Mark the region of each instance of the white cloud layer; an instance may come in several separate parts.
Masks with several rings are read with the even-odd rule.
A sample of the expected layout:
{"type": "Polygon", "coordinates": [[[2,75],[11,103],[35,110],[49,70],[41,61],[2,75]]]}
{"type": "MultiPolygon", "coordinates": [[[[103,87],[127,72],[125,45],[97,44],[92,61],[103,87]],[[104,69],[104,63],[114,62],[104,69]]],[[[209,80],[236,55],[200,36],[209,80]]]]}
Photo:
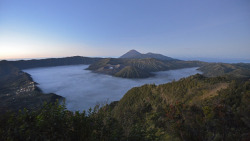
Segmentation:
{"type": "Polygon", "coordinates": [[[69,110],[75,111],[77,110],[82,111],[94,106],[98,103],[105,103],[108,99],[108,102],[120,100],[127,91],[133,87],[140,86],[144,84],[161,84],[169,82],[198,73],[201,73],[195,68],[191,68],[175,70],[168,71],[158,72],[155,77],[148,78],[144,79],[129,79],[119,78],[101,74],[93,73],[89,71],[84,69],[88,67],[87,65],[76,65],[72,66],[63,66],[57,67],[39,68],[24,70],[26,72],[30,74],[34,80],[39,83],[38,87],[39,87],[46,93],[55,93],[62,96],[66,98],[66,105],[69,110]]]}

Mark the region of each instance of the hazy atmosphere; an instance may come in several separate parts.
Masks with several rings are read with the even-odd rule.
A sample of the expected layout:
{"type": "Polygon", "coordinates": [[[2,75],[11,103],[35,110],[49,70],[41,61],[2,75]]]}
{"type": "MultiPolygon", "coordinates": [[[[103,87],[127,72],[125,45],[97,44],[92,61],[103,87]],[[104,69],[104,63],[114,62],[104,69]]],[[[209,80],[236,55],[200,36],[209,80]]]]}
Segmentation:
{"type": "Polygon", "coordinates": [[[78,0],[74,1],[64,0],[0,0],[0,59],[37,58],[72,56],[74,55],[87,56],[103,56],[116,57],[131,49],[136,49],[144,53],[149,52],[154,52],[176,58],[210,60],[235,60],[237,62],[250,60],[250,0],[201,0],[203,1],[191,0],[172,1],[164,0],[128,0],[122,1],[110,0],[100,1],[86,0],[82,1],[78,0]]]}
{"type": "Polygon", "coordinates": [[[101,74],[93,73],[89,71],[84,69],[88,67],[88,65],[76,65],[74,66],[64,66],[56,67],[40,68],[24,70],[25,72],[30,73],[35,82],[39,83],[38,87],[42,89],[46,93],[55,93],[62,96],[66,98],[66,103],[67,109],[75,111],[76,110],[82,111],[83,110],[88,110],[88,108],[93,107],[97,104],[105,104],[106,102],[119,101],[126,92],[133,87],[140,86],[144,84],[161,84],[165,83],[195,74],[200,72],[196,70],[198,68],[191,68],[175,70],[159,72],[157,72],[155,77],[144,79],[129,79],[119,78],[101,74]]]}

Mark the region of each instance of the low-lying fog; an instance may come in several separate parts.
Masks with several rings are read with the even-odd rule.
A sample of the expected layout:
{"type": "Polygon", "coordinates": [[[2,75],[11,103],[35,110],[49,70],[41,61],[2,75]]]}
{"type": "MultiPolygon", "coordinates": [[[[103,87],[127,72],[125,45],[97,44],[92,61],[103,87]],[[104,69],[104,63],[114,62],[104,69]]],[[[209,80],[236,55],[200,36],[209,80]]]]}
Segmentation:
{"type": "Polygon", "coordinates": [[[133,87],[140,86],[144,84],[161,84],[169,82],[173,80],[178,80],[181,78],[200,73],[200,71],[196,70],[198,68],[189,68],[176,70],[157,72],[155,77],[148,78],[144,79],[127,79],[114,77],[107,75],[93,73],[89,70],[85,70],[89,65],[74,65],[72,66],[66,66],[52,67],[42,68],[28,69],[24,71],[30,74],[35,82],[39,83],[38,87],[41,88],[44,93],[55,93],[62,96],[66,98],[66,106],[68,110],[77,111],[75,110],[83,111],[95,106],[97,103],[102,104],[108,102],[120,100],[127,91],[133,87]]]}

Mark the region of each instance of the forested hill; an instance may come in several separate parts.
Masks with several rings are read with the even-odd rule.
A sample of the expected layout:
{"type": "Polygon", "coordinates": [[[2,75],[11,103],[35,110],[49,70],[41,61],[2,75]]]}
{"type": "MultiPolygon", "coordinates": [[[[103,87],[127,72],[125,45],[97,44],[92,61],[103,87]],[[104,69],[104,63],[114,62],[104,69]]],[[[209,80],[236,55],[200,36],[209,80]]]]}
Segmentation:
{"type": "Polygon", "coordinates": [[[135,138],[140,134],[142,139],[150,140],[179,140],[198,141],[221,140],[231,141],[238,140],[245,140],[249,139],[250,134],[250,109],[249,105],[250,99],[250,80],[244,81],[227,80],[225,77],[208,78],[198,74],[193,76],[179,80],[179,81],[157,86],[155,85],[146,85],[139,87],[133,88],[127,92],[124,96],[114,107],[112,111],[113,116],[117,119],[125,131],[124,131],[127,137],[133,136],[135,138]]]}
{"type": "MultiPolygon", "coordinates": [[[[101,59],[101,58],[96,57],[96,58],[85,57],[79,56],[73,56],[73,57],[55,58],[41,59],[25,60],[11,61],[7,61],[11,64],[20,69],[24,69],[40,67],[48,67],[55,66],[70,65],[87,64],[91,64],[101,59]]],[[[1,64],[1,60],[0,62],[1,64]]]]}
{"type": "Polygon", "coordinates": [[[113,141],[111,140],[132,141],[179,141],[183,140],[190,141],[216,141],[218,140],[231,141],[239,140],[246,141],[250,138],[250,109],[249,105],[250,97],[250,80],[229,80],[225,77],[220,77],[208,78],[198,74],[181,80],[157,86],[155,85],[146,85],[130,89],[120,101],[112,103],[101,108],[96,107],[94,110],[89,109],[88,114],[68,111],[63,105],[51,104],[45,105],[42,109],[32,112],[24,111],[14,115],[6,115],[1,117],[0,124],[0,140],[24,140],[28,139],[33,140],[86,140],[90,141],[101,140],[113,141]]]}
{"type": "Polygon", "coordinates": [[[210,77],[225,76],[232,79],[240,78],[244,78],[246,79],[250,78],[250,63],[238,63],[234,64],[218,63],[209,63],[199,68],[199,70],[201,70],[205,76],[210,77]]]}

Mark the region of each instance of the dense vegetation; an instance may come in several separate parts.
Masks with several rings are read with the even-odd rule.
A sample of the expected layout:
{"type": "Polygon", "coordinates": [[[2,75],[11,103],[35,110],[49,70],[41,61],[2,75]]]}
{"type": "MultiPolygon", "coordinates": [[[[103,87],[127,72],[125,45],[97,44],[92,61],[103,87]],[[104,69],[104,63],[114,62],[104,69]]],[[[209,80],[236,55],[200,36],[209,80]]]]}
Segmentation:
{"type": "Polygon", "coordinates": [[[229,80],[224,77],[208,78],[198,74],[178,81],[157,86],[152,84],[134,88],[127,92],[119,102],[114,102],[101,108],[97,107],[87,112],[73,112],[66,110],[64,105],[59,105],[58,102],[54,104],[46,104],[40,109],[31,111],[23,110],[18,113],[10,113],[1,116],[0,131],[0,140],[97,140],[140,140],[144,141],[151,140],[168,140],[172,141],[176,140],[197,141],[211,141],[221,140],[228,141],[243,140],[247,141],[250,137],[250,109],[249,105],[250,97],[250,80],[229,80]]]}
{"type": "Polygon", "coordinates": [[[157,86],[153,85],[145,85],[141,87],[131,89],[118,103],[113,110],[114,117],[121,123],[126,132],[125,132],[128,137],[133,134],[137,135],[141,133],[145,135],[142,140],[203,140],[236,140],[247,139],[249,135],[249,106],[247,106],[249,102],[250,88],[250,81],[242,82],[229,81],[222,77],[212,78],[207,78],[201,75],[196,75],[179,81],[157,86]],[[139,130],[134,131],[134,128],[139,128],[139,130]],[[145,136],[152,136],[148,139],[145,136]]]}
{"type": "Polygon", "coordinates": [[[205,76],[212,77],[221,76],[223,75],[233,79],[240,78],[249,78],[250,76],[250,63],[239,63],[235,64],[217,63],[212,63],[205,65],[199,68],[204,74],[205,76]]]}

